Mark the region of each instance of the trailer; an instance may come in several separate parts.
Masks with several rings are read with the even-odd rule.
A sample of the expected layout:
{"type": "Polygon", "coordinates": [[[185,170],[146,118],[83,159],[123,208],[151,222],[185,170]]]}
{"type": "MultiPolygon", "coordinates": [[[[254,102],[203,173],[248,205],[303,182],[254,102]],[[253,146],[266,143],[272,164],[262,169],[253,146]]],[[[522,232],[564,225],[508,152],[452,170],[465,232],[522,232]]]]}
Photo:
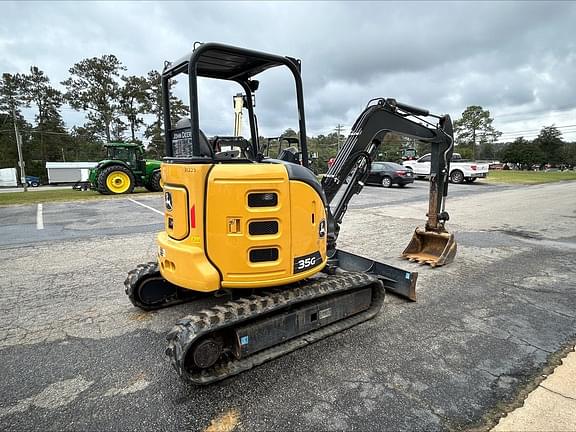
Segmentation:
{"type": "Polygon", "coordinates": [[[48,177],[48,184],[73,183],[84,181],[88,181],[90,169],[96,166],[98,162],[46,162],[46,166],[48,177]]]}
{"type": "Polygon", "coordinates": [[[0,170],[0,187],[15,187],[18,185],[17,180],[17,172],[16,168],[5,168],[0,170]]]}

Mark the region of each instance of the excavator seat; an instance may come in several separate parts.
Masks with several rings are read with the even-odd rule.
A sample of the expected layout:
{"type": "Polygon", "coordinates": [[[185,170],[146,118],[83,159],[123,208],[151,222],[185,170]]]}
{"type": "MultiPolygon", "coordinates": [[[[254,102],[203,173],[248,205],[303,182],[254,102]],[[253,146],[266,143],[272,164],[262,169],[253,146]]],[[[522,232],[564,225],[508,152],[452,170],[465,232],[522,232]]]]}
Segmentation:
{"type": "Polygon", "coordinates": [[[280,160],[292,163],[299,164],[300,162],[298,156],[298,149],[295,147],[289,147],[282,150],[278,158],[280,160]]]}

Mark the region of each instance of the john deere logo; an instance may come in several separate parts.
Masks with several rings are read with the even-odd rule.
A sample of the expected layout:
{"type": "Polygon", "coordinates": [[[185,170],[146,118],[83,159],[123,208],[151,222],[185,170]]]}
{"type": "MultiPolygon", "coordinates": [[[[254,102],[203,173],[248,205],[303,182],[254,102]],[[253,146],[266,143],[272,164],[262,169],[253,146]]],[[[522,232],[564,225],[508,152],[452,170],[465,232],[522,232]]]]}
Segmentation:
{"type": "Polygon", "coordinates": [[[171,211],[173,207],[172,196],[170,192],[165,192],[165,206],[168,211],[171,211]]]}

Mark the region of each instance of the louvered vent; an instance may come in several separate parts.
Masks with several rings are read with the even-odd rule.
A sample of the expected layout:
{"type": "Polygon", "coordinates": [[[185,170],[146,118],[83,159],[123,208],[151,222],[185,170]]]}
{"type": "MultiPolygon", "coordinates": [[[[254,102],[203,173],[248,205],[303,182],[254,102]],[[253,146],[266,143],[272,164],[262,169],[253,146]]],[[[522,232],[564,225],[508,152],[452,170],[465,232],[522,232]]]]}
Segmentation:
{"type": "Polygon", "coordinates": [[[249,223],[249,235],[270,235],[278,233],[278,221],[255,221],[249,223]]]}
{"type": "Polygon", "coordinates": [[[250,193],[248,196],[248,207],[275,207],[278,203],[278,197],[276,193],[270,192],[265,193],[250,193]]]}
{"type": "Polygon", "coordinates": [[[279,253],[277,248],[265,248],[261,249],[254,249],[250,251],[250,261],[254,263],[263,262],[275,261],[278,259],[279,253]]]}

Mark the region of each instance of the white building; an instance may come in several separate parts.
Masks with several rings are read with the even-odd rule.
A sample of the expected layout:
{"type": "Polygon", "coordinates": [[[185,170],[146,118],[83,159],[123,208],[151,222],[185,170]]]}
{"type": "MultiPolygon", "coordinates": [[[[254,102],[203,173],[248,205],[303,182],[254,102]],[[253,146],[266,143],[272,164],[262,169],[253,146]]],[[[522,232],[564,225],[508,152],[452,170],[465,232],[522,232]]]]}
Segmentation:
{"type": "Polygon", "coordinates": [[[88,179],[90,169],[96,166],[98,162],[46,162],[46,167],[48,175],[48,184],[67,183],[72,183],[80,181],[87,181],[88,179]]]}

